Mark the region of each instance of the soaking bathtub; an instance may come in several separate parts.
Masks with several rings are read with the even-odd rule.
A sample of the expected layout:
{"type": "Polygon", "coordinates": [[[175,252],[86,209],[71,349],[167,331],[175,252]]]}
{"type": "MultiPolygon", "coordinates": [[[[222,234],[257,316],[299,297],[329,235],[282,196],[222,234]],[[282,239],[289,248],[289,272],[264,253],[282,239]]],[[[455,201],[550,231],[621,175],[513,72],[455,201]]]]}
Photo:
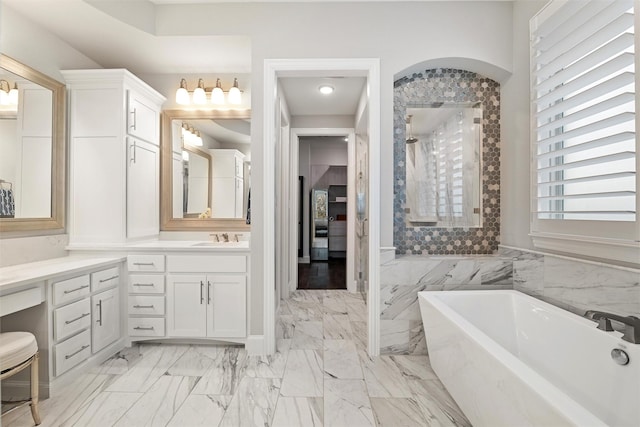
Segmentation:
{"type": "Polygon", "coordinates": [[[640,345],[621,340],[621,333],[599,331],[595,322],[556,307],[519,292],[510,290],[466,291],[418,292],[429,356],[433,369],[474,427],[571,426],[640,426],[640,345]],[[623,349],[629,357],[628,365],[619,365],[610,357],[613,349],[623,349]]]}

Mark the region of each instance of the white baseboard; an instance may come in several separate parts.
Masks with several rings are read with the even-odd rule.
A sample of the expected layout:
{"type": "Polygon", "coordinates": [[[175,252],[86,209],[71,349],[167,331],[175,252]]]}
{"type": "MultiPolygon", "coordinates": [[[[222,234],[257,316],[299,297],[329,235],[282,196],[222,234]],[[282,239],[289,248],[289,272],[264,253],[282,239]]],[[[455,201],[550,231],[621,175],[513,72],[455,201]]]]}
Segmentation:
{"type": "Polygon", "coordinates": [[[381,265],[394,260],[395,258],[395,252],[396,248],[394,247],[381,247],[380,250],[380,263],[381,265]]]}
{"type": "Polygon", "coordinates": [[[246,341],[245,348],[249,356],[250,355],[257,356],[262,355],[266,355],[264,335],[249,335],[246,341]]]}
{"type": "Polygon", "coordinates": [[[310,256],[306,255],[308,256],[299,257],[298,259],[298,263],[307,264],[311,263],[310,262],[310,256]]]}

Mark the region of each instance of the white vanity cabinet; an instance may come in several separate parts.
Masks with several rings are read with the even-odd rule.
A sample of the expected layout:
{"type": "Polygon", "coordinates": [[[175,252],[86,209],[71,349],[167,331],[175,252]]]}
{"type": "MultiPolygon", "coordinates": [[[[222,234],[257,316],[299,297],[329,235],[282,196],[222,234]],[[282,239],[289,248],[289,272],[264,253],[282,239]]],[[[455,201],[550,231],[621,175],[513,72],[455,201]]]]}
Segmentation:
{"type": "Polygon", "coordinates": [[[69,223],[70,244],[108,244],[123,243],[137,239],[154,237],[159,234],[159,140],[161,106],[166,98],[125,69],[112,70],[98,69],[93,70],[69,70],[63,71],[69,93],[70,182],[69,223]]]}
{"type": "Polygon", "coordinates": [[[167,333],[168,337],[219,338],[244,339],[247,334],[247,256],[243,254],[222,255],[167,255],[167,333]]]}
{"type": "Polygon", "coordinates": [[[218,218],[242,218],[244,214],[244,154],[234,149],[209,149],[212,159],[212,192],[215,196],[215,201],[225,201],[222,203],[213,203],[212,212],[212,216],[218,218]]]}
{"type": "Polygon", "coordinates": [[[120,329],[119,290],[115,288],[95,294],[92,298],[92,353],[97,353],[118,339],[120,335],[120,329]]]}
{"type": "Polygon", "coordinates": [[[165,336],[165,256],[161,254],[132,254],[127,257],[127,264],[129,272],[128,285],[128,301],[127,305],[128,315],[128,333],[132,340],[136,340],[140,338],[156,338],[165,336]]]}

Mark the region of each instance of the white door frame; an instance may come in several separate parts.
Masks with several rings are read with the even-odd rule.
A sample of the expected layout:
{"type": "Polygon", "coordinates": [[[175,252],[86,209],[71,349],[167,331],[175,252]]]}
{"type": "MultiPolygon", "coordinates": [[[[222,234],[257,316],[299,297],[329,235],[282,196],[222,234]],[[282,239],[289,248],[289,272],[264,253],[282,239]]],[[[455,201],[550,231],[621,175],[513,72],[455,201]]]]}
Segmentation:
{"type": "Polygon", "coordinates": [[[264,305],[264,353],[269,354],[275,353],[275,311],[274,307],[275,255],[273,249],[273,244],[275,237],[275,190],[273,186],[276,172],[274,154],[276,124],[278,120],[276,106],[278,78],[285,76],[317,75],[321,72],[330,72],[334,75],[367,76],[367,89],[369,100],[369,189],[369,218],[368,222],[369,240],[368,256],[369,260],[368,323],[368,353],[372,356],[379,355],[380,311],[379,297],[380,235],[380,63],[378,58],[333,59],[324,57],[323,59],[265,59],[264,64],[264,90],[263,94],[264,110],[263,135],[264,150],[262,184],[264,202],[262,216],[264,220],[263,241],[263,269],[262,273],[264,305]]]}

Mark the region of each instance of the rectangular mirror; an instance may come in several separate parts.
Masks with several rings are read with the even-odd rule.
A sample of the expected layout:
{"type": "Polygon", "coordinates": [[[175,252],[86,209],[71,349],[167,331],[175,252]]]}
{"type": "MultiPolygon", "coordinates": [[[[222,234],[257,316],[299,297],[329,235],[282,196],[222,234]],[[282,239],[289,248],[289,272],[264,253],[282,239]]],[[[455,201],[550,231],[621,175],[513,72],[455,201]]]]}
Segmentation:
{"type": "Polygon", "coordinates": [[[406,118],[406,182],[407,222],[416,225],[440,227],[481,227],[481,198],[482,109],[479,104],[472,105],[435,103],[425,105],[408,107],[406,118]]]}
{"type": "Polygon", "coordinates": [[[65,150],[64,128],[65,122],[65,85],[5,55],[0,55],[0,155],[0,231],[7,232],[64,229],[65,150]]]}
{"type": "Polygon", "coordinates": [[[162,230],[170,231],[205,230],[230,230],[249,229],[248,212],[250,204],[250,111],[226,110],[166,110],[162,112],[161,211],[162,230]]]}

